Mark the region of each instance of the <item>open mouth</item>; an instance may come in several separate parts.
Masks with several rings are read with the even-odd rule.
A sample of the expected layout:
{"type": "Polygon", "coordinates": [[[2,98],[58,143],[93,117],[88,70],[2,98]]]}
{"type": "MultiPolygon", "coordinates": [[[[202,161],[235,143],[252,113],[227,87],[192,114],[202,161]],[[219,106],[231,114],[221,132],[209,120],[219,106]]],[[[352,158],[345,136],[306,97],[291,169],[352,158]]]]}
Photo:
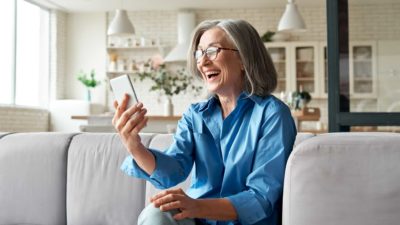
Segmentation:
{"type": "Polygon", "coordinates": [[[217,71],[208,71],[210,72],[206,72],[205,74],[208,79],[213,79],[211,78],[215,77],[219,75],[219,72],[217,71]]]}

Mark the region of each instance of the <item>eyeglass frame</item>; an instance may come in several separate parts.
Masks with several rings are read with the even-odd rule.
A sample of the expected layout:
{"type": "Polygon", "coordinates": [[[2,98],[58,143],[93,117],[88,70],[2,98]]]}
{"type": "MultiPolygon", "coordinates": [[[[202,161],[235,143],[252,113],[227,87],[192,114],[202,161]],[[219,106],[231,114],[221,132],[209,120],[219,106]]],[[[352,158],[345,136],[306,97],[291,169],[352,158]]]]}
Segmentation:
{"type": "Polygon", "coordinates": [[[212,61],[216,59],[218,55],[218,53],[222,50],[238,51],[236,52],[240,51],[238,49],[226,48],[222,47],[210,46],[204,50],[198,49],[193,52],[193,55],[197,63],[200,63],[201,58],[205,56],[206,55],[208,59],[212,61]],[[211,59],[207,52],[210,48],[214,48],[216,49],[215,58],[211,59]],[[201,52],[201,56],[200,54],[199,58],[196,58],[196,54],[197,52],[201,52]]]}

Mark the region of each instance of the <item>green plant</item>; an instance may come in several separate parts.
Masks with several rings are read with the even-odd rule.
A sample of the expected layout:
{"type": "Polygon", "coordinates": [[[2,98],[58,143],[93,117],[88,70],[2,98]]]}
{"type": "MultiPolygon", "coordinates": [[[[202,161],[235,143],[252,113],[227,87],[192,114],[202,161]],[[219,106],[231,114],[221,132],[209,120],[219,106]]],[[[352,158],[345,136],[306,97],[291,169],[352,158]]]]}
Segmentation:
{"type": "Polygon", "coordinates": [[[89,76],[85,72],[81,71],[78,73],[77,78],[80,82],[88,88],[93,88],[99,85],[100,85],[101,82],[100,81],[95,79],[95,71],[96,70],[92,69],[89,76]]]}
{"type": "Polygon", "coordinates": [[[273,40],[271,39],[272,37],[275,33],[276,32],[268,31],[262,35],[261,38],[263,42],[270,42],[273,40]]]}
{"type": "Polygon", "coordinates": [[[150,87],[150,91],[160,91],[169,97],[180,94],[180,93],[188,91],[188,89],[198,95],[201,91],[203,87],[194,84],[194,78],[186,73],[186,70],[183,68],[178,70],[174,72],[167,70],[165,64],[160,64],[157,69],[150,67],[148,71],[141,72],[138,74],[141,81],[145,79],[151,80],[154,84],[150,87]]]}
{"type": "Polygon", "coordinates": [[[296,91],[292,93],[292,97],[294,104],[294,106],[293,106],[296,110],[300,109],[305,108],[307,104],[311,101],[312,97],[309,92],[305,91],[296,91]]]}

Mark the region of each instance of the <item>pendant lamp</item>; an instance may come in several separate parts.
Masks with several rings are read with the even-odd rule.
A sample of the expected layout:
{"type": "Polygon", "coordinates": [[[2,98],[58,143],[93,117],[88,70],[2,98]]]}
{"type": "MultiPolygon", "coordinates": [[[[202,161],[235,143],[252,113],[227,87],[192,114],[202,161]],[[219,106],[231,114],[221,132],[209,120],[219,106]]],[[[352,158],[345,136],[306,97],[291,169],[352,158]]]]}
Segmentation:
{"type": "Polygon", "coordinates": [[[120,36],[133,35],[135,32],[134,28],[128,17],[127,12],[126,10],[118,9],[117,8],[115,15],[108,28],[107,34],[110,36],[120,36]]]}
{"type": "Polygon", "coordinates": [[[306,30],[306,26],[294,0],[288,0],[285,11],[282,16],[282,17],[279,22],[277,31],[282,32],[287,32],[304,31],[306,30]]]}

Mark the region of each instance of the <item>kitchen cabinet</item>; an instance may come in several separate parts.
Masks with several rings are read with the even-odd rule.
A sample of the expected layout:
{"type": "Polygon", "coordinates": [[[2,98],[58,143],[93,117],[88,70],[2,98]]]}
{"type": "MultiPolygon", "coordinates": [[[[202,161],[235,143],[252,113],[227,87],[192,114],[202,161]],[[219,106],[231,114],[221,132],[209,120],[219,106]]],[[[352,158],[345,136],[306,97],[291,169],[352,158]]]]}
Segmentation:
{"type": "MultiPolygon", "coordinates": [[[[327,48],[325,42],[274,42],[270,43],[264,43],[269,52],[278,74],[278,86],[274,93],[299,91],[301,89],[310,93],[313,98],[327,98],[328,85],[327,66],[327,48]]],[[[377,94],[376,52],[376,43],[373,41],[355,41],[349,43],[349,74],[350,98],[376,98],[377,94]]]]}
{"type": "MultiPolygon", "coordinates": [[[[375,41],[355,41],[349,43],[349,85],[350,97],[354,99],[359,99],[377,98],[377,86],[376,45],[375,41]]],[[[328,88],[327,59],[327,50],[326,43],[320,43],[320,56],[321,62],[320,67],[322,76],[320,80],[320,84],[321,90],[320,97],[325,98],[327,97],[328,88]]]]}
{"type": "Polygon", "coordinates": [[[309,92],[314,97],[319,97],[320,92],[318,84],[320,83],[318,73],[318,66],[319,62],[318,55],[318,42],[275,42],[271,43],[264,43],[269,52],[278,74],[278,86],[275,91],[276,93],[285,92],[290,92],[302,90],[309,92]]]}
{"type": "Polygon", "coordinates": [[[367,41],[359,42],[350,42],[349,44],[350,50],[349,54],[350,62],[349,68],[350,68],[349,80],[350,88],[350,98],[377,98],[377,87],[376,58],[376,43],[372,41],[367,41]]]}

